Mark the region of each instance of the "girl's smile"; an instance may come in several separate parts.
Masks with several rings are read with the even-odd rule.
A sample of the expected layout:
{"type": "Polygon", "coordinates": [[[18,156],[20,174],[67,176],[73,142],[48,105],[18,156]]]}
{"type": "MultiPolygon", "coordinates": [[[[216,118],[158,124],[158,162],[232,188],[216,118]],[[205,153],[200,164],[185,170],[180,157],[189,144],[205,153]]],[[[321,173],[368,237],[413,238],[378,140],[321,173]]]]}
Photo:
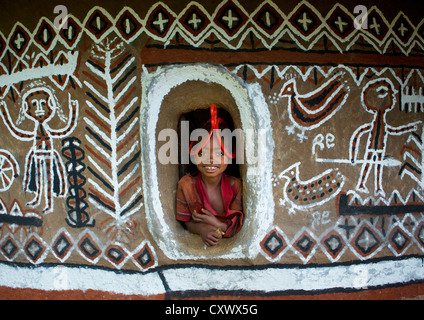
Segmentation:
{"type": "Polygon", "coordinates": [[[202,166],[206,172],[210,173],[214,173],[218,170],[220,169],[220,165],[219,165],[213,164],[215,165],[202,165],[202,166]]]}
{"type": "Polygon", "coordinates": [[[211,139],[205,146],[198,154],[199,160],[197,167],[199,171],[204,177],[208,178],[217,177],[221,175],[226,169],[228,165],[225,162],[225,156],[224,152],[222,152],[220,144],[216,139],[211,139]]]}

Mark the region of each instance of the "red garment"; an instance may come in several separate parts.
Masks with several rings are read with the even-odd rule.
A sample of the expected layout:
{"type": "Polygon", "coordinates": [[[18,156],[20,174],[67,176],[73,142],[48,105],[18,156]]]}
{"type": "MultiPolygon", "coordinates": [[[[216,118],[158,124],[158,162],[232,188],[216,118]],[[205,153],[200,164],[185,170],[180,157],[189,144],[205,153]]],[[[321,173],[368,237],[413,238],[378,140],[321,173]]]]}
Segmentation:
{"type": "Polygon", "coordinates": [[[244,215],[242,211],[242,185],[240,180],[234,177],[228,176],[223,173],[221,180],[221,190],[225,211],[222,215],[217,214],[211,204],[203,181],[200,174],[194,177],[187,175],[182,178],[178,183],[176,210],[176,219],[183,222],[188,222],[192,220],[191,215],[194,210],[200,214],[202,208],[209,211],[221,221],[227,223],[228,227],[223,237],[231,237],[238,233],[242,226],[244,215]]]}

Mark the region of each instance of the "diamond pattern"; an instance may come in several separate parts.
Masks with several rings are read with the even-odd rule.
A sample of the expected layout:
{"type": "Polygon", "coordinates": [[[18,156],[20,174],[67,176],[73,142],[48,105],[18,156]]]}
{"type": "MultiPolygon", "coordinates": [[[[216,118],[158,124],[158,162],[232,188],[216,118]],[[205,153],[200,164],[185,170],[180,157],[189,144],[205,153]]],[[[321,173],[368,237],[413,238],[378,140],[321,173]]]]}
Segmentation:
{"type": "Polygon", "coordinates": [[[332,14],[327,21],[328,24],[333,32],[341,38],[343,39],[348,37],[355,30],[352,18],[344,11],[339,7],[336,7],[332,14]]]}
{"type": "Polygon", "coordinates": [[[406,231],[407,231],[412,234],[413,230],[417,224],[417,222],[415,218],[410,214],[408,214],[403,218],[402,223],[402,225],[406,231]]]}
{"type": "Polygon", "coordinates": [[[271,37],[280,27],[284,23],[284,19],[278,11],[268,3],[265,3],[258,11],[254,16],[253,21],[264,31],[271,37]]]}
{"type": "Polygon", "coordinates": [[[148,243],[144,242],[140,244],[140,245],[134,252],[133,257],[136,264],[143,271],[155,265],[156,264],[155,257],[155,256],[148,243]]]}
{"type": "Polygon", "coordinates": [[[6,257],[7,260],[12,261],[15,257],[19,251],[19,247],[18,245],[12,236],[7,236],[4,240],[0,245],[0,249],[2,254],[6,257]]]}
{"type": "Polygon", "coordinates": [[[303,228],[300,233],[300,235],[296,238],[292,244],[292,247],[294,251],[303,261],[305,263],[312,257],[316,250],[317,241],[316,241],[314,236],[313,235],[307,228],[303,228]]]}
{"type": "MultiPolygon", "coordinates": [[[[75,49],[84,32],[97,43],[112,32],[116,32],[122,40],[129,43],[144,33],[156,40],[168,43],[173,40],[169,37],[181,36],[196,47],[213,41],[234,48],[232,41],[238,35],[244,40],[252,30],[257,43],[269,49],[282,43],[277,37],[270,44],[261,35],[268,38],[276,37],[286,23],[293,33],[289,35],[301,49],[308,50],[313,48],[303,45],[304,41],[316,43],[325,34],[340,52],[349,51],[357,41],[365,41],[378,52],[387,53],[393,49],[388,43],[395,43],[405,55],[413,50],[419,53],[424,41],[424,20],[415,27],[404,13],[400,13],[390,24],[377,7],[372,7],[368,15],[368,29],[355,30],[351,10],[339,4],[334,5],[326,19],[322,17],[319,11],[307,1],[301,1],[287,17],[273,1],[263,1],[250,13],[245,10],[239,2],[228,0],[222,2],[212,14],[205,10],[203,6],[196,2],[190,2],[180,13],[172,11],[161,1],[156,4],[142,18],[130,8],[126,6],[114,19],[104,8],[96,7],[89,11],[83,25],[72,15],[66,16],[68,28],[57,31],[50,20],[42,17],[34,32],[29,32],[21,23],[16,23],[8,37],[3,37],[0,33],[0,60],[9,49],[19,58],[23,57],[32,41],[45,53],[51,51],[58,39],[70,50],[75,49]],[[351,44],[345,41],[353,35],[358,35],[351,44]],[[213,33],[206,33],[210,29],[214,29],[213,33]],[[310,39],[314,34],[317,39],[310,39]],[[243,29],[247,32],[241,35],[243,29]]],[[[237,41],[236,49],[243,45],[246,41],[237,41]]],[[[284,32],[279,36],[286,40],[286,33],[284,32]]],[[[86,42],[80,47],[86,49],[86,42]]]]}
{"type": "Polygon", "coordinates": [[[43,19],[34,37],[35,42],[45,51],[48,51],[54,42],[55,36],[56,38],[56,33],[54,29],[47,21],[43,19]]]}
{"type": "Polygon", "coordinates": [[[30,41],[30,36],[26,30],[23,27],[18,24],[14,30],[12,34],[11,39],[9,42],[10,47],[16,55],[20,57],[21,56],[25,53],[27,48],[28,48],[30,41]]]}
{"type": "Polygon", "coordinates": [[[118,32],[119,32],[124,39],[128,41],[132,39],[139,34],[143,26],[140,21],[138,17],[133,11],[128,8],[126,8],[120,15],[116,23],[118,32]]]}
{"type": "Polygon", "coordinates": [[[225,31],[228,36],[232,37],[237,34],[246,23],[248,19],[246,15],[242,11],[239,6],[235,5],[233,1],[229,1],[223,5],[218,12],[214,21],[215,23],[225,31]]]}
{"type": "Polygon", "coordinates": [[[404,15],[399,15],[397,20],[394,22],[393,26],[393,30],[398,39],[403,43],[406,44],[410,41],[412,35],[415,28],[414,27],[407,19],[404,15]]]}
{"type": "Polygon", "coordinates": [[[393,228],[388,238],[389,239],[390,247],[393,248],[395,255],[399,256],[403,254],[407,249],[411,243],[411,239],[410,238],[405,231],[403,231],[399,226],[395,226],[397,227],[393,228]]]}
{"type": "Polygon", "coordinates": [[[204,12],[197,6],[193,4],[189,7],[181,17],[180,21],[183,27],[195,37],[203,33],[203,32],[207,27],[210,23],[210,21],[205,12],[204,12]]]}
{"type": "Polygon", "coordinates": [[[376,253],[377,249],[381,248],[382,243],[381,239],[375,230],[370,226],[366,223],[363,223],[352,240],[351,244],[355,250],[359,253],[361,257],[367,257],[371,256],[376,253]]]}
{"type": "Polygon", "coordinates": [[[307,37],[313,34],[318,28],[322,24],[319,18],[311,8],[305,4],[302,4],[291,17],[289,21],[296,29],[299,32],[304,36],[307,37]]]}
{"type": "Polygon", "coordinates": [[[1,59],[4,53],[5,53],[5,49],[7,45],[7,44],[6,40],[1,32],[0,33],[0,57],[1,59]]]}
{"type": "Polygon", "coordinates": [[[101,253],[102,253],[101,249],[97,243],[93,238],[93,235],[90,233],[86,233],[81,239],[78,243],[78,248],[80,249],[80,253],[87,259],[92,262],[97,262],[100,258],[101,253]]]}
{"type": "Polygon", "coordinates": [[[273,260],[275,260],[286,251],[288,247],[288,243],[284,234],[279,228],[275,228],[269,232],[264,238],[260,244],[263,251],[273,260]]]}
{"type": "Polygon", "coordinates": [[[335,261],[339,258],[346,248],[346,245],[344,241],[342,236],[335,230],[332,230],[324,236],[320,241],[321,245],[324,249],[324,251],[329,257],[331,261],[335,261]]]}
{"type": "Polygon", "coordinates": [[[124,248],[122,247],[118,244],[111,244],[106,248],[105,253],[106,258],[114,265],[119,268],[124,264],[128,257],[128,255],[124,248]]]}
{"type": "Polygon", "coordinates": [[[105,36],[111,31],[112,23],[108,17],[100,10],[99,9],[95,9],[88,18],[86,26],[86,30],[87,30],[98,40],[102,39],[105,36]]]}
{"type": "Polygon", "coordinates": [[[61,37],[68,47],[69,49],[73,49],[76,46],[81,35],[82,29],[80,23],[71,16],[68,16],[67,21],[67,28],[62,28],[59,33],[61,37]]]}
{"type": "Polygon", "coordinates": [[[66,261],[66,260],[69,256],[70,255],[73,248],[73,242],[72,238],[69,233],[65,230],[62,230],[58,235],[54,241],[52,245],[52,251],[55,256],[62,262],[66,261]]]}
{"type": "Polygon", "coordinates": [[[418,29],[417,33],[418,35],[418,36],[422,39],[420,40],[424,42],[424,18],[421,23],[421,25],[418,29]]]}
{"type": "Polygon", "coordinates": [[[24,246],[24,251],[27,257],[31,262],[36,263],[40,263],[44,260],[47,247],[43,240],[37,235],[32,235],[27,241],[25,245],[24,246]]]}
{"type": "Polygon", "coordinates": [[[374,37],[380,41],[383,41],[387,34],[389,30],[389,28],[386,23],[382,16],[378,11],[374,10],[373,10],[369,13],[368,18],[368,28],[363,30],[365,33],[369,33],[374,37]]]}
{"type": "Polygon", "coordinates": [[[420,222],[417,227],[415,232],[414,236],[418,243],[421,247],[421,250],[424,250],[424,222],[420,222]]]}
{"type": "Polygon", "coordinates": [[[160,37],[165,37],[172,25],[175,19],[171,12],[164,7],[164,6],[160,4],[152,11],[149,18],[146,23],[146,29],[153,35],[160,37]]]}

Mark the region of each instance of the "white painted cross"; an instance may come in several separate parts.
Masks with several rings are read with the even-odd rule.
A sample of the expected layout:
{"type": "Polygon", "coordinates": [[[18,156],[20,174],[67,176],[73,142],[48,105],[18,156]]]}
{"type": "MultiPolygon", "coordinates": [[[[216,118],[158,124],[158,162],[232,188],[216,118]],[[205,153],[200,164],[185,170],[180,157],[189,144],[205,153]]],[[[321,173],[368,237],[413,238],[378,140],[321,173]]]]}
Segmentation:
{"type": "Polygon", "coordinates": [[[406,242],[406,240],[402,235],[401,233],[398,233],[393,240],[394,240],[395,243],[401,246],[405,244],[404,243],[406,242]]]}
{"type": "Polygon", "coordinates": [[[34,243],[33,243],[25,250],[29,251],[32,256],[35,257],[38,252],[41,249],[34,243]]]}
{"type": "Polygon", "coordinates": [[[200,19],[197,19],[197,17],[196,13],[193,13],[191,18],[192,19],[188,21],[188,25],[189,24],[193,25],[193,29],[196,30],[198,29],[198,24],[202,22],[201,21],[200,19]]]}
{"type": "Polygon", "coordinates": [[[373,18],[373,22],[370,26],[371,29],[374,29],[377,35],[380,35],[380,28],[381,28],[380,24],[378,24],[375,17],[373,18]]]}
{"type": "Polygon", "coordinates": [[[18,50],[20,50],[22,47],[22,43],[26,40],[21,36],[21,32],[20,34],[19,32],[15,40],[14,41],[15,44],[18,50]]]}
{"type": "Polygon", "coordinates": [[[303,25],[303,28],[305,32],[308,30],[308,24],[312,23],[312,20],[308,19],[307,16],[306,12],[304,12],[303,15],[302,19],[299,19],[298,22],[303,25]]]}
{"type": "Polygon", "coordinates": [[[275,248],[279,247],[281,245],[275,237],[274,237],[268,242],[267,246],[273,251],[275,250],[275,248]]]}
{"type": "Polygon", "coordinates": [[[343,22],[342,18],[341,20],[341,16],[338,16],[338,18],[336,22],[334,23],[338,26],[341,33],[343,32],[344,26],[345,26],[349,23],[345,22],[343,22]]]}
{"type": "Polygon", "coordinates": [[[222,18],[223,20],[227,21],[227,24],[230,29],[234,28],[233,27],[233,22],[235,22],[239,20],[239,18],[235,17],[232,16],[232,10],[228,10],[227,15],[222,18]]]}
{"type": "Polygon", "coordinates": [[[364,250],[367,251],[377,243],[375,239],[373,238],[369,232],[364,232],[363,237],[357,241],[357,243],[365,246],[364,250]]]}
{"type": "Polygon", "coordinates": [[[9,254],[15,249],[16,249],[14,245],[10,242],[9,241],[5,247],[4,246],[4,251],[8,254],[9,254]]]}
{"type": "Polygon", "coordinates": [[[55,245],[57,246],[55,246],[58,252],[62,252],[63,249],[66,248],[67,244],[65,240],[63,239],[62,239],[55,245]]]}
{"type": "Polygon", "coordinates": [[[337,249],[340,243],[338,243],[340,242],[335,239],[337,238],[332,237],[332,238],[329,242],[328,240],[328,245],[329,245],[331,250],[333,251],[337,249]]]}
{"type": "Polygon", "coordinates": [[[405,36],[405,32],[409,30],[403,25],[405,24],[401,23],[401,27],[399,28],[398,29],[398,30],[401,34],[402,38],[403,37],[405,36]]]}
{"type": "Polygon", "coordinates": [[[157,20],[153,22],[154,25],[158,25],[160,29],[160,32],[163,32],[164,30],[165,25],[169,22],[169,19],[163,19],[161,11],[158,15],[158,16],[157,20]]]}

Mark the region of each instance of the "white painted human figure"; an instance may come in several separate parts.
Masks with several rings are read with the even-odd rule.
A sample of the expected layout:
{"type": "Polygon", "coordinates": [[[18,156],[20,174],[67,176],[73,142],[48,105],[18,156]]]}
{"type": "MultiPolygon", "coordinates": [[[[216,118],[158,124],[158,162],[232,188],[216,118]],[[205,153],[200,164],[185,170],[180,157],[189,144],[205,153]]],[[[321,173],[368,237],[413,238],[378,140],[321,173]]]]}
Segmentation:
{"type": "Polygon", "coordinates": [[[384,165],[394,165],[386,157],[386,151],[388,135],[398,135],[417,130],[417,125],[422,122],[420,121],[397,127],[393,127],[386,122],[386,116],[389,111],[393,109],[396,103],[396,96],[397,90],[394,89],[394,84],[388,79],[384,78],[380,78],[371,81],[363,88],[361,98],[363,108],[368,112],[374,114],[372,122],[364,124],[355,130],[350,139],[350,161],[355,165],[359,147],[359,140],[362,135],[369,132],[368,139],[360,173],[356,189],[361,192],[369,193],[366,184],[371,170],[374,165],[375,180],[374,185],[374,191],[375,195],[386,196],[382,185],[383,175],[383,169],[384,165]]]}
{"type": "Polygon", "coordinates": [[[36,194],[35,198],[26,204],[31,207],[36,207],[40,205],[43,192],[45,197],[45,207],[43,211],[44,214],[52,212],[54,207],[53,197],[61,197],[65,196],[67,186],[63,162],[58,152],[54,149],[53,138],[63,138],[70,134],[76,127],[79,106],[78,101],[72,100],[69,93],[69,109],[70,115],[66,127],[62,129],[53,129],[47,124],[55,115],[57,110],[63,121],[65,118],[61,112],[52,90],[45,86],[36,86],[26,91],[22,97],[22,104],[19,117],[15,125],[9,114],[6,102],[0,101],[0,114],[4,122],[13,136],[18,139],[24,141],[33,141],[33,145],[26,157],[24,181],[24,191],[31,192],[36,194]],[[35,125],[33,132],[24,130],[17,127],[25,118],[33,121],[35,125]]]}

